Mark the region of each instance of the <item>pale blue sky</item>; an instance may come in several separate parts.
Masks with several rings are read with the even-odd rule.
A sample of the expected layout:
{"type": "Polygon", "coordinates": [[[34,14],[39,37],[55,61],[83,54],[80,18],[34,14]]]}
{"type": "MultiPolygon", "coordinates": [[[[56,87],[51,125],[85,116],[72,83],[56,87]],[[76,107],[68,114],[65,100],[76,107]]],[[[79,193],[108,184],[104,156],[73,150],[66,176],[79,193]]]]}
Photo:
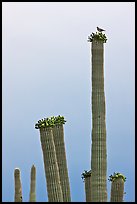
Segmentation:
{"type": "MultiPolygon", "coordinates": [[[[72,201],[85,201],[84,183],[82,182],[81,175],[82,171],[90,169],[91,155],[91,126],[92,122],[91,105],[91,60],[90,43],[87,42],[87,38],[90,33],[95,32],[97,26],[104,28],[108,40],[104,47],[104,63],[106,110],[107,142],[107,158],[108,165],[107,176],[117,171],[123,173],[127,178],[125,185],[126,194],[124,198],[125,201],[134,201],[135,191],[135,147],[135,53],[135,2],[77,2],[56,2],[2,2],[2,91],[3,119],[2,128],[2,197],[3,201],[14,201],[14,178],[13,176],[14,168],[19,167],[21,171],[21,175],[23,191],[23,200],[27,202],[29,198],[30,180],[30,168],[34,162],[37,169],[37,201],[47,201],[46,181],[45,179],[42,153],[39,134],[39,131],[34,128],[35,123],[41,118],[59,114],[65,116],[67,122],[64,127],[67,159],[70,182],[72,201]]],[[[110,184],[108,181],[108,200],[110,197],[110,184]]]]}

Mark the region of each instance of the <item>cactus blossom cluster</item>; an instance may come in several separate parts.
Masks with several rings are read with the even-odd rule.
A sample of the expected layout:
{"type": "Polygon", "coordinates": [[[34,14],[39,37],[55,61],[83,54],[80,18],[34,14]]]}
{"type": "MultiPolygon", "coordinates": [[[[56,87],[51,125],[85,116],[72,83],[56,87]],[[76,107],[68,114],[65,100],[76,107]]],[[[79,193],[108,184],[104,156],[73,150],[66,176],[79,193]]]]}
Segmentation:
{"type": "Polygon", "coordinates": [[[123,174],[119,173],[115,173],[114,171],[114,174],[109,176],[109,179],[108,180],[113,182],[114,181],[116,180],[114,179],[121,178],[122,178],[125,183],[126,179],[126,178],[123,174]]]}
{"type": "Polygon", "coordinates": [[[59,115],[59,116],[56,117],[54,116],[47,118],[42,119],[38,121],[35,125],[35,128],[38,129],[48,127],[55,127],[53,126],[58,125],[65,124],[66,120],[65,121],[64,117],[59,115]]]}
{"type": "Polygon", "coordinates": [[[91,170],[89,171],[83,170],[85,171],[81,174],[81,178],[84,179],[87,177],[90,177],[91,175],[91,170]]]}
{"type": "Polygon", "coordinates": [[[106,35],[101,32],[99,32],[93,33],[92,31],[92,35],[91,33],[89,37],[88,35],[88,42],[92,42],[93,40],[93,39],[101,41],[103,41],[103,43],[106,43],[107,39],[106,35]]]}

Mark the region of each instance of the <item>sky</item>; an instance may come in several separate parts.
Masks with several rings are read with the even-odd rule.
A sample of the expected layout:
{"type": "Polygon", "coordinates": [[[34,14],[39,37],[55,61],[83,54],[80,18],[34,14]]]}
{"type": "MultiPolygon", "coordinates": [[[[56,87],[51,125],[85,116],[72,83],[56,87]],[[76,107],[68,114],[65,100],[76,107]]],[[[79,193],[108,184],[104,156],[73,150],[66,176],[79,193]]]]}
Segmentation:
{"type": "MultiPolygon", "coordinates": [[[[64,127],[64,131],[66,154],[72,202],[85,202],[85,195],[84,184],[81,178],[81,174],[85,170],[90,170],[91,166],[91,131],[92,127],[91,96],[91,43],[87,42],[88,37],[92,32],[96,32],[96,27],[98,26],[106,30],[105,33],[108,39],[104,46],[104,75],[106,107],[107,151],[107,177],[115,172],[122,172],[126,177],[124,202],[135,202],[135,3],[133,2],[22,2],[3,2],[2,5],[2,202],[14,202],[14,169],[18,167],[21,172],[21,176],[23,199],[24,202],[29,200],[30,180],[30,171],[33,164],[36,166],[36,192],[37,202],[41,202],[48,201],[42,151],[40,140],[39,130],[34,128],[36,122],[41,118],[60,115],[64,116],[67,121],[64,127]]],[[[108,201],[110,200],[111,183],[107,181],[108,201]]]]}

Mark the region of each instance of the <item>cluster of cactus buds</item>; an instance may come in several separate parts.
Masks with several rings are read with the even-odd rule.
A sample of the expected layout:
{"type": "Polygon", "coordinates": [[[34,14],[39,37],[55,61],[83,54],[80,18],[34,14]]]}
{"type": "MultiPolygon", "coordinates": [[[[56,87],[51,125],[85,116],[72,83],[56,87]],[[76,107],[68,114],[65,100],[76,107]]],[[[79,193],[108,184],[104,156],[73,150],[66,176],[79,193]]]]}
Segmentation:
{"type": "Polygon", "coordinates": [[[109,176],[109,179],[108,180],[113,182],[114,181],[116,180],[114,179],[121,178],[122,178],[125,183],[126,179],[126,178],[123,174],[119,173],[115,173],[114,171],[114,174],[109,176]]]}
{"type": "Polygon", "coordinates": [[[81,174],[81,178],[85,180],[86,177],[90,177],[91,175],[91,170],[88,171],[84,170],[85,171],[81,174]]]}
{"type": "Polygon", "coordinates": [[[91,32],[93,33],[89,36],[88,37],[88,42],[92,42],[93,40],[93,39],[101,41],[103,41],[103,43],[106,43],[107,39],[106,35],[101,32],[97,32],[95,33],[91,32]]]}
{"type": "Polygon", "coordinates": [[[55,127],[53,126],[58,125],[65,124],[66,120],[65,121],[64,117],[59,115],[59,116],[56,117],[54,116],[47,118],[42,119],[38,121],[39,122],[35,124],[35,128],[38,129],[48,127],[55,127]]]}

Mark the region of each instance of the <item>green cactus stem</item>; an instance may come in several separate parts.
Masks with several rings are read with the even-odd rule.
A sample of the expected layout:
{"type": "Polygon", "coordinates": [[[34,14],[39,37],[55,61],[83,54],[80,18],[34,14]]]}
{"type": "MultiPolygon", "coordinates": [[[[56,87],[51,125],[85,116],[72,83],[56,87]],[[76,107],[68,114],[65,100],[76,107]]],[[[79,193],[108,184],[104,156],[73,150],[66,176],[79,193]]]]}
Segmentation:
{"type": "Polygon", "coordinates": [[[91,187],[92,191],[91,192],[91,196],[92,202],[107,202],[107,159],[106,138],[106,129],[105,108],[105,103],[104,82],[104,44],[106,41],[104,34],[100,33],[95,33],[97,34],[92,34],[92,35],[89,41],[92,42],[91,45],[92,60],[91,58],[92,66],[92,139],[91,156],[91,160],[92,178],[91,187]]]}
{"type": "Polygon", "coordinates": [[[23,202],[22,199],[23,201],[22,196],[22,188],[20,174],[20,169],[19,168],[15,168],[14,173],[15,188],[14,201],[15,202],[23,202]]]}
{"type": "Polygon", "coordinates": [[[61,186],[60,181],[59,171],[56,154],[55,146],[53,136],[53,132],[51,127],[40,127],[40,133],[41,147],[42,147],[44,163],[46,180],[47,186],[48,198],[48,202],[63,202],[63,198],[61,186]]]}
{"type": "Polygon", "coordinates": [[[91,196],[91,189],[92,191],[91,186],[91,169],[90,171],[86,171],[82,173],[82,178],[85,184],[85,188],[86,202],[91,202],[92,201],[91,196]]]}
{"type": "Polygon", "coordinates": [[[109,177],[109,181],[113,182],[111,184],[111,195],[110,202],[123,202],[124,192],[124,183],[126,180],[126,178],[123,174],[119,173],[115,173],[114,171],[114,174],[110,176],[109,177]]]}
{"type": "Polygon", "coordinates": [[[31,170],[31,174],[30,178],[31,180],[30,185],[30,189],[29,202],[36,202],[36,167],[33,165],[32,164],[31,170]]]}
{"type": "MultiPolygon", "coordinates": [[[[67,165],[66,154],[65,148],[64,135],[64,131],[63,124],[60,124],[60,118],[56,118],[55,123],[55,125],[56,126],[52,127],[54,143],[55,145],[57,161],[59,170],[60,179],[62,190],[63,198],[63,202],[71,202],[70,188],[69,181],[67,165]]],[[[62,118],[62,121],[64,121],[64,118],[62,118]]]]}

